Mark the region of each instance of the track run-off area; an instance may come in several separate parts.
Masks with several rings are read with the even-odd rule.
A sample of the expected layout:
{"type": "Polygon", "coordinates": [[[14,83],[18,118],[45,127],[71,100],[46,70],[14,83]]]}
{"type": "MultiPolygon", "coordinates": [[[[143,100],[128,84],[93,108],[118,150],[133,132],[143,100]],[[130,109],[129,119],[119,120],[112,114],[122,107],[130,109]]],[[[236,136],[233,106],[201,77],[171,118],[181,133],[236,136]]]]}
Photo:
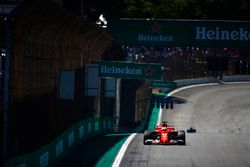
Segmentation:
{"type": "Polygon", "coordinates": [[[135,136],[131,136],[131,141],[126,144],[123,149],[122,154],[118,155],[113,165],[123,167],[128,166],[137,167],[139,166],[144,167],[148,166],[153,167],[157,166],[161,167],[202,167],[219,167],[223,166],[232,167],[250,167],[250,86],[249,82],[244,84],[216,84],[204,86],[192,87],[170,93],[169,96],[177,97],[182,103],[175,104],[173,110],[169,109],[164,109],[159,111],[158,121],[166,121],[175,126],[177,130],[186,130],[191,127],[196,129],[198,133],[186,133],[186,146],[168,145],[143,145],[143,133],[133,134],[135,136]]]}

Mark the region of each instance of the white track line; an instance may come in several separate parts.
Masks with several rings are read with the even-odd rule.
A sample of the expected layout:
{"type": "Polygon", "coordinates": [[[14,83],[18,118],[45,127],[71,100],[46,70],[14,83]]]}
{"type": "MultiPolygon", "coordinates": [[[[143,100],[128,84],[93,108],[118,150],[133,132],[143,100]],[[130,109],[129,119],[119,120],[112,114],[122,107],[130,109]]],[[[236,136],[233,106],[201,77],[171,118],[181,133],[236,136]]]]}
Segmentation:
{"type": "MultiPolygon", "coordinates": [[[[112,167],[119,167],[120,164],[123,157],[128,146],[133,139],[135,137],[136,133],[132,133],[127,139],[125,143],[122,146],[122,147],[116,157],[114,163],[113,161],[112,167]]],[[[174,90],[169,93],[168,93],[167,97],[168,96],[174,95],[173,94],[186,89],[191,88],[203,86],[215,85],[219,85],[219,83],[209,83],[205,84],[201,84],[193,85],[182,87],[178,89],[174,90]]],[[[158,123],[159,121],[161,122],[162,113],[162,109],[160,107],[158,118],[158,123]]],[[[233,84],[246,83],[250,83],[250,82],[225,82],[225,84],[233,84]]]]}
{"type": "Polygon", "coordinates": [[[161,120],[162,116],[162,108],[160,106],[159,110],[157,124],[158,124],[162,122],[161,120]]]}
{"type": "Polygon", "coordinates": [[[112,167],[119,167],[120,164],[123,157],[128,146],[133,139],[135,137],[136,133],[131,134],[129,137],[128,137],[126,141],[122,146],[119,152],[116,157],[114,162],[113,163],[112,167]]]}

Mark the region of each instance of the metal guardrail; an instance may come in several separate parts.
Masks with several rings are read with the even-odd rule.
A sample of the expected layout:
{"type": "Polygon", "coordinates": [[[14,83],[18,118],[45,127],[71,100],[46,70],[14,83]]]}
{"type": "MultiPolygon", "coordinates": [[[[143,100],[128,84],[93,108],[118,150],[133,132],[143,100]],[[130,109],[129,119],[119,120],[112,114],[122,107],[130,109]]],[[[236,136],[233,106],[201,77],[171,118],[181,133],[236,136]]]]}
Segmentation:
{"type": "Polygon", "coordinates": [[[14,158],[7,161],[4,165],[6,167],[45,167],[53,165],[66,155],[74,148],[79,144],[84,141],[92,137],[102,134],[113,132],[114,128],[113,119],[111,118],[98,118],[92,119],[84,120],[74,125],[68,129],[62,134],[50,143],[38,150],[32,153],[14,158]]]}

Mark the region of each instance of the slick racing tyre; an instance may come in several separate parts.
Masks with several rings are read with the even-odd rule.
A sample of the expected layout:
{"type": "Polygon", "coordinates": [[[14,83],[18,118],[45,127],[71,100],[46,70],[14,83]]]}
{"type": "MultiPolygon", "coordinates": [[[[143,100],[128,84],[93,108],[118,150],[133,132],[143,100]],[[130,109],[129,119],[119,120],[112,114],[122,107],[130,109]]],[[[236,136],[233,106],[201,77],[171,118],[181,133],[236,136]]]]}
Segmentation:
{"type": "Polygon", "coordinates": [[[178,137],[177,135],[178,144],[182,145],[186,145],[186,141],[185,132],[184,130],[180,130],[179,132],[178,130],[178,137]]]}

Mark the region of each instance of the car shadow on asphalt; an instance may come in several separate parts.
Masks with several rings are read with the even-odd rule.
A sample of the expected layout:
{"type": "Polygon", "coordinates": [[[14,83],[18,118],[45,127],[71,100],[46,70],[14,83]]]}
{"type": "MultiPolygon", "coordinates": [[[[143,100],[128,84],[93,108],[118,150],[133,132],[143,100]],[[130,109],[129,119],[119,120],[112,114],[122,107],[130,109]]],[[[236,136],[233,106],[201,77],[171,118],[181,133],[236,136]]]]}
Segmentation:
{"type": "Polygon", "coordinates": [[[172,102],[176,104],[180,104],[187,103],[187,100],[181,97],[175,96],[168,96],[164,97],[165,102],[166,101],[168,101],[172,102]]]}

